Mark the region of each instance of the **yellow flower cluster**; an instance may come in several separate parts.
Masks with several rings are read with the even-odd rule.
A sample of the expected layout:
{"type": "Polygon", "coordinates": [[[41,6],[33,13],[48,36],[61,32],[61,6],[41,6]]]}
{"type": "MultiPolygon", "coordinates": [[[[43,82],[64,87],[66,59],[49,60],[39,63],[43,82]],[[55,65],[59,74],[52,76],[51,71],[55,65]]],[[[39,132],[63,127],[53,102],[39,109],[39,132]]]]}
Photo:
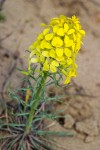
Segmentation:
{"type": "Polygon", "coordinates": [[[57,72],[58,70],[66,76],[66,79],[64,83],[66,84],[70,82],[70,78],[76,76],[76,70],[77,66],[75,62],[76,56],[80,48],[82,43],[82,39],[85,34],[85,32],[82,28],[80,24],[79,20],[76,16],[72,16],[72,18],[69,18],[65,16],[62,15],[58,18],[52,18],[49,25],[43,24],[41,25],[44,26],[44,30],[37,36],[37,39],[29,48],[31,51],[29,60],[30,64],[35,63],[41,63],[43,66],[43,70],[45,71],[49,71],[53,73],[57,72]]]}

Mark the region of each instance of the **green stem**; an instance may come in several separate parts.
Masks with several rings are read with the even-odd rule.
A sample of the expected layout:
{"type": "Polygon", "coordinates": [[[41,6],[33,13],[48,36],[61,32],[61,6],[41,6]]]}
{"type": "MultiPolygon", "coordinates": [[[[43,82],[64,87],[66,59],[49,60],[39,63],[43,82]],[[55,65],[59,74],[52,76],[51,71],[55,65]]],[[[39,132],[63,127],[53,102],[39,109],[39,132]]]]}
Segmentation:
{"type": "Polygon", "coordinates": [[[38,105],[40,97],[41,97],[42,90],[45,84],[46,79],[47,77],[47,73],[44,73],[44,75],[41,79],[39,88],[36,93],[36,98],[31,107],[30,114],[29,112],[29,117],[27,122],[25,131],[25,135],[29,134],[32,122],[34,117],[35,111],[38,105]]]}

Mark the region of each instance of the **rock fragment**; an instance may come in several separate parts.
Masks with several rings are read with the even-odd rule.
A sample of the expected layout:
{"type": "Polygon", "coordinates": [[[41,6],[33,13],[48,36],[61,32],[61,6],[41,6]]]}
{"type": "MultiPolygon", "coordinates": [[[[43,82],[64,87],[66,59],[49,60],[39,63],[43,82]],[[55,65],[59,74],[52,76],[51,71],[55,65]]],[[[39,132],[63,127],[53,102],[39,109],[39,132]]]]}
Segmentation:
{"type": "Polygon", "coordinates": [[[65,118],[64,127],[68,129],[71,129],[73,126],[75,122],[75,121],[71,115],[66,115],[65,118]]]}
{"type": "Polygon", "coordinates": [[[85,142],[88,143],[94,141],[95,137],[93,136],[88,136],[85,138],[85,142]]]}

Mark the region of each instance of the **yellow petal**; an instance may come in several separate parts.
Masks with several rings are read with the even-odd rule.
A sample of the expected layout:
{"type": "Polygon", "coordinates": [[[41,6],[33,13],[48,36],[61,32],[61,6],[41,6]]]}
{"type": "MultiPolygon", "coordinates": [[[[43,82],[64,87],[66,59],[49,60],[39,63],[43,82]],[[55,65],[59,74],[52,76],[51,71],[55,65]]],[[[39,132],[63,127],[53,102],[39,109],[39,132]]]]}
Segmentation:
{"type": "Polygon", "coordinates": [[[66,34],[69,28],[69,26],[66,22],[64,25],[64,31],[66,34]]]}
{"type": "Polygon", "coordinates": [[[45,42],[45,48],[50,49],[52,48],[51,44],[49,42],[45,42]]]}
{"type": "Polygon", "coordinates": [[[50,66],[50,71],[52,72],[56,72],[57,70],[55,66],[51,65],[50,66]]]}
{"type": "Polygon", "coordinates": [[[62,57],[63,55],[63,49],[61,48],[56,48],[56,53],[58,57],[62,57]]]}
{"type": "Polygon", "coordinates": [[[72,53],[70,49],[68,48],[64,48],[64,53],[67,57],[71,57],[72,53]]]}
{"type": "Polygon", "coordinates": [[[62,65],[65,65],[66,64],[66,59],[64,57],[65,60],[63,60],[59,63],[62,65]]]}
{"type": "Polygon", "coordinates": [[[56,24],[53,28],[53,32],[56,33],[57,33],[57,32],[59,28],[56,24]]]}
{"type": "Polygon", "coordinates": [[[82,35],[79,33],[75,34],[78,35],[76,37],[81,40],[82,35]]]}
{"type": "Polygon", "coordinates": [[[58,62],[54,60],[54,61],[51,62],[51,65],[54,66],[58,67],[59,65],[59,63],[58,62]]]}
{"type": "Polygon", "coordinates": [[[68,44],[70,39],[68,38],[70,37],[66,36],[65,35],[64,42],[66,46],[68,44]]]}
{"type": "Polygon", "coordinates": [[[37,39],[39,40],[43,39],[43,34],[42,33],[38,35],[37,39]]]}
{"type": "Polygon", "coordinates": [[[50,30],[50,28],[47,28],[43,30],[43,35],[46,35],[50,30]]]}
{"type": "Polygon", "coordinates": [[[76,34],[74,32],[73,36],[73,40],[76,41],[76,34]]]}
{"type": "Polygon", "coordinates": [[[66,16],[62,15],[60,15],[60,21],[62,25],[63,25],[66,20],[66,16]]]}
{"type": "Polygon", "coordinates": [[[43,56],[48,57],[49,57],[49,51],[43,51],[42,54],[43,56]]]}
{"type": "Polygon", "coordinates": [[[84,36],[86,34],[84,30],[79,30],[80,33],[84,36]]]}
{"type": "Polygon", "coordinates": [[[47,60],[46,60],[43,66],[43,70],[46,71],[50,70],[49,69],[49,64],[47,60]]]}
{"type": "Polygon", "coordinates": [[[43,62],[45,61],[43,60],[45,60],[43,55],[40,55],[40,61],[43,62]]]}
{"type": "Polygon", "coordinates": [[[70,47],[72,45],[73,41],[71,39],[70,40],[68,36],[65,36],[64,41],[66,47],[70,47]]]}
{"type": "Polygon", "coordinates": [[[73,34],[75,31],[74,29],[70,29],[67,33],[69,35],[73,34]]]}
{"type": "Polygon", "coordinates": [[[76,71],[77,70],[73,69],[69,72],[70,77],[76,77],[76,71]]]}
{"type": "Polygon", "coordinates": [[[71,60],[73,59],[69,58],[67,60],[67,64],[70,65],[71,65],[73,61],[71,60]]]}
{"type": "Polygon", "coordinates": [[[55,58],[55,52],[52,48],[50,51],[50,57],[55,58]]]}
{"type": "Polygon", "coordinates": [[[72,46],[72,50],[75,51],[75,43],[73,41],[72,46]]]}
{"type": "Polygon", "coordinates": [[[58,61],[63,61],[64,59],[64,57],[56,57],[55,59],[58,61]]]}
{"type": "Polygon", "coordinates": [[[30,58],[35,55],[33,54],[36,54],[36,50],[34,50],[30,53],[29,57],[30,55],[30,58]]]}
{"type": "Polygon", "coordinates": [[[64,84],[68,84],[70,81],[70,77],[67,77],[64,83],[64,84]]]}
{"type": "Polygon", "coordinates": [[[67,75],[67,70],[66,72],[63,68],[62,71],[62,72],[66,77],[67,75]]]}
{"type": "Polygon", "coordinates": [[[67,18],[65,17],[67,16],[61,15],[60,14],[60,19],[64,19],[66,21],[67,18]]]}
{"type": "Polygon", "coordinates": [[[63,28],[59,28],[57,32],[57,35],[62,36],[64,36],[64,29],[63,28]]]}
{"type": "Polygon", "coordinates": [[[51,19],[50,23],[51,27],[53,25],[54,27],[54,25],[59,23],[59,21],[60,23],[59,18],[56,17],[56,18],[51,19]]]}
{"type": "Polygon", "coordinates": [[[38,62],[38,58],[32,58],[30,61],[30,63],[37,63],[38,62]]]}
{"type": "Polygon", "coordinates": [[[45,47],[46,41],[44,40],[42,40],[40,44],[41,49],[44,49],[45,47]]]}
{"type": "Polygon", "coordinates": [[[76,42],[75,50],[79,51],[78,50],[81,48],[81,43],[79,41],[77,44],[76,42]]]}
{"type": "Polygon", "coordinates": [[[77,31],[80,30],[81,26],[80,24],[76,24],[75,28],[77,31]]]}
{"type": "Polygon", "coordinates": [[[54,34],[52,33],[50,33],[46,35],[45,38],[46,41],[49,41],[53,38],[54,34]]]}
{"type": "Polygon", "coordinates": [[[52,41],[51,44],[55,47],[59,47],[63,45],[63,40],[59,37],[55,36],[52,41]]]}
{"type": "Polygon", "coordinates": [[[40,45],[37,45],[36,47],[37,51],[40,51],[41,48],[40,45]]]}

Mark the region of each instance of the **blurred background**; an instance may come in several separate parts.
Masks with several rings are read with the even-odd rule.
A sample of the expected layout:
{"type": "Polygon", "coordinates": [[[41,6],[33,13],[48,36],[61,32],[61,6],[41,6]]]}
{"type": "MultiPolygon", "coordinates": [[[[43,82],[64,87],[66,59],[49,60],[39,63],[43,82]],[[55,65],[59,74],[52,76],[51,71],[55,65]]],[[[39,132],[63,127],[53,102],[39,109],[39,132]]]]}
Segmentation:
{"type": "MultiPolygon", "coordinates": [[[[91,95],[94,96],[88,100],[90,105],[92,106],[92,121],[96,120],[95,121],[99,131],[100,123],[100,0],[0,0],[0,99],[2,99],[2,93],[6,92],[9,85],[14,88],[18,88],[20,85],[20,80],[22,76],[21,73],[16,70],[16,67],[26,69],[27,67],[27,59],[28,53],[26,51],[31,43],[35,40],[37,33],[41,33],[42,27],[40,27],[40,23],[48,23],[51,17],[57,17],[60,15],[65,15],[71,17],[73,14],[80,18],[80,21],[84,30],[86,31],[86,35],[84,39],[84,44],[81,49],[77,59],[78,69],[78,75],[74,82],[81,86],[91,95]]],[[[93,143],[88,146],[81,143],[80,145],[79,139],[74,141],[79,143],[77,144],[69,142],[65,141],[65,145],[69,146],[69,150],[96,150],[100,149],[99,137],[99,140],[97,140],[93,143]]],[[[86,103],[84,99],[81,104],[86,103]]],[[[91,140],[91,133],[90,138],[91,140]]]]}

